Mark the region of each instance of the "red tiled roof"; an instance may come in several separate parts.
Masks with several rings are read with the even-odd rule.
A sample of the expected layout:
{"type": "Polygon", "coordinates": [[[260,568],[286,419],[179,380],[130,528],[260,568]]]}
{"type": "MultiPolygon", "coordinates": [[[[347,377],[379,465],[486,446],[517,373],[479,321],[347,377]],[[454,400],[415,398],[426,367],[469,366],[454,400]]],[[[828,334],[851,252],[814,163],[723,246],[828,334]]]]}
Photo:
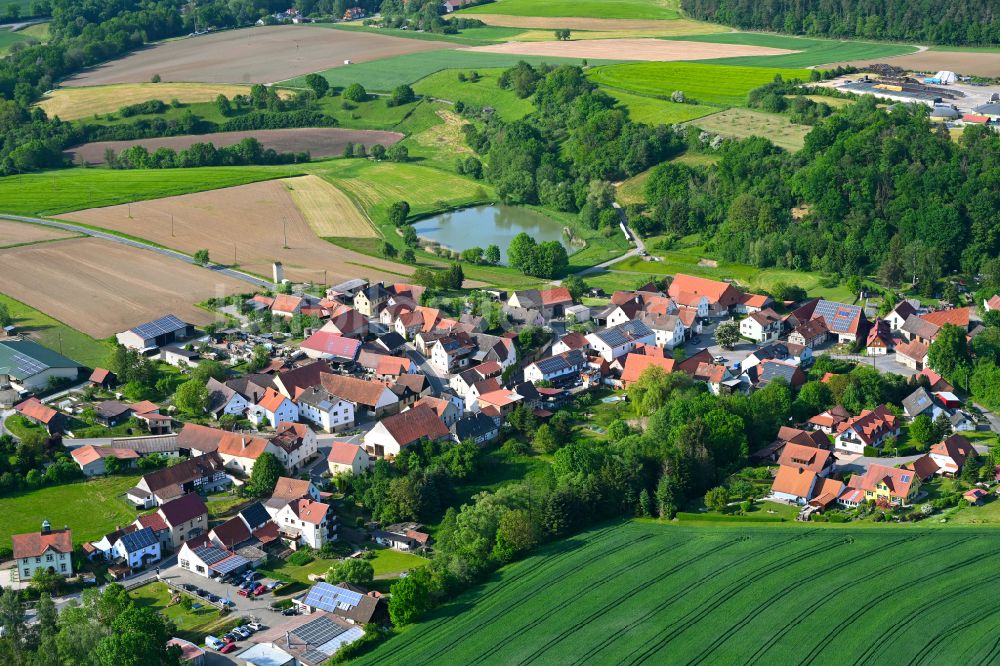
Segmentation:
{"type": "Polygon", "coordinates": [[[763,308],[771,298],[765,295],[746,293],[742,297],[742,303],[748,307],[763,308]]]}
{"type": "Polygon", "coordinates": [[[169,527],[159,512],[155,512],[148,514],[137,517],[140,528],[150,527],[155,532],[157,532],[169,530],[169,527]]]}
{"type": "Polygon", "coordinates": [[[739,303],[742,297],[741,293],[731,285],[727,283],[683,274],[676,274],[668,290],[669,295],[676,301],[682,305],[691,306],[696,306],[701,297],[706,297],[710,304],[719,304],[727,307],[739,303]]]}
{"type": "Polygon", "coordinates": [[[551,288],[553,289],[541,290],[539,294],[543,305],[553,305],[568,302],[572,302],[572,297],[567,288],[563,287],[551,288]]]}
{"type": "Polygon", "coordinates": [[[925,479],[934,475],[939,468],[938,464],[928,455],[924,455],[910,463],[902,466],[905,469],[913,470],[921,479],[925,479]]]}
{"type": "Polygon", "coordinates": [[[361,447],[345,442],[335,440],[332,444],[327,460],[336,464],[351,465],[360,451],[365,450],[361,447]]]}
{"type": "Polygon", "coordinates": [[[59,415],[59,412],[44,405],[41,401],[34,397],[32,397],[15,406],[15,410],[20,414],[41,423],[48,424],[59,415]]]}
{"type": "Polygon", "coordinates": [[[388,417],[380,421],[382,425],[400,446],[404,446],[425,437],[432,440],[440,439],[449,436],[448,429],[434,411],[427,407],[415,407],[403,412],[388,417]]]}
{"type": "Polygon", "coordinates": [[[279,477],[275,487],[272,492],[272,497],[275,497],[290,500],[308,497],[311,483],[309,480],[304,480],[287,477],[279,477]]]}
{"type": "Polygon", "coordinates": [[[258,406],[269,412],[275,413],[282,405],[286,399],[285,397],[272,388],[268,388],[264,395],[258,403],[258,406]]]}
{"type": "Polygon", "coordinates": [[[884,483],[889,489],[891,497],[905,498],[908,494],[917,474],[911,470],[889,467],[878,464],[872,464],[867,471],[861,478],[859,484],[860,488],[867,491],[874,491],[878,483],[884,483]]]}
{"type": "Polygon", "coordinates": [[[982,115],[976,114],[963,114],[961,119],[965,122],[983,124],[990,122],[990,117],[982,115]]]}
{"type": "Polygon", "coordinates": [[[895,348],[896,354],[905,356],[916,361],[922,362],[927,355],[930,346],[917,340],[912,341],[898,344],[895,348]]]}
{"type": "Polygon", "coordinates": [[[334,395],[351,402],[374,408],[383,394],[387,389],[384,384],[342,375],[335,375],[326,373],[321,376],[321,386],[334,395]]]}
{"type": "Polygon", "coordinates": [[[944,456],[950,458],[955,464],[957,468],[948,471],[958,471],[964,464],[967,459],[978,455],[970,441],[961,435],[951,435],[942,441],[933,445],[930,449],[930,454],[944,456]]]}
{"type": "Polygon", "coordinates": [[[228,432],[223,435],[220,441],[217,451],[221,454],[229,456],[252,459],[257,459],[266,449],[269,442],[264,439],[236,433],[228,432]]]}
{"type": "Polygon", "coordinates": [[[95,368],[89,378],[90,382],[99,384],[105,382],[111,374],[109,370],[99,367],[95,368]]]}
{"type": "Polygon", "coordinates": [[[783,493],[797,497],[808,498],[814,481],[817,476],[816,472],[803,467],[780,466],[772,486],[772,491],[783,493]]]}
{"type": "Polygon", "coordinates": [[[55,530],[45,533],[41,532],[11,535],[13,555],[14,559],[29,557],[38,557],[50,548],[59,553],[71,553],[73,548],[71,529],[55,530]]]}
{"type": "Polygon", "coordinates": [[[971,307],[963,307],[927,313],[921,316],[920,318],[939,327],[945,324],[952,324],[968,330],[971,314],[971,307]]]}
{"type": "Polygon", "coordinates": [[[290,312],[295,312],[297,308],[301,307],[303,300],[301,297],[285,294],[277,294],[271,306],[271,311],[290,312]]]}
{"type": "Polygon", "coordinates": [[[87,465],[101,459],[111,457],[117,458],[123,460],[139,459],[139,454],[130,449],[120,449],[108,447],[96,447],[92,445],[85,445],[71,451],[71,455],[76,462],[80,465],[87,465]]]}
{"type": "Polygon", "coordinates": [[[375,371],[376,375],[393,375],[397,376],[407,374],[410,368],[412,361],[406,358],[391,356],[381,356],[378,360],[375,371]]]}
{"type": "Polygon", "coordinates": [[[316,525],[321,525],[325,519],[329,506],[322,503],[306,499],[300,499],[293,502],[289,505],[294,513],[303,521],[316,525]]]}
{"type": "Polygon", "coordinates": [[[785,446],[778,461],[778,465],[793,467],[801,467],[817,473],[821,472],[827,465],[831,455],[830,451],[789,442],[785,446]]]}
{"type": "Polygon", "coordinates": [[[675,367],[675,360],[671,359],[630,353],[626,357],[625,363],[622,372],[621,379],[626,385],[637,380],[646,369],[651,366],[656,366],[662,368],[666,374],[674,371],[675,367]]]}
{"type": "Polygon", "coordinates": [[[231,548],[240,543],[249,539],[251,535],[250,531],[243,519],[238,516],[235,516],[222,524],[217,526],[210,531],[215,540],[222,544],[225,548],[231,548]]]}
{"type": "Polygon", "coordinates": [[[301,348],[343,358],[355,358],[362,341],[342,336],[328,331],[319,330],[301,343],[301,348]]]}
{"type": "Polygon", "coordinates": [[[853,429],[865,444],[869,445],[883,435],[896,429],[898,418],[887,411],[884,405],[880,405],[874,410],[865,410],[859,415],[848,420],[840,425],[839,432],[843,432],[849,429],[853,429]]]}

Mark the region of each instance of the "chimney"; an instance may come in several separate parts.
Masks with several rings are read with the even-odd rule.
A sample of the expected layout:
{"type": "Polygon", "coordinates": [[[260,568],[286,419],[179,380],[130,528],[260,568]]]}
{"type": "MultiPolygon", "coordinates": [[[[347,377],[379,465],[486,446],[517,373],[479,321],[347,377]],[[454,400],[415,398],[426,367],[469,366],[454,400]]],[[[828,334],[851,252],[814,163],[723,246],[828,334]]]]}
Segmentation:
{"type": "Polygon", "coordinates": [[[44,519],[41,528],[41,533],[46,534],[51,532],[51,526],[50,522],[46,519],[44,519]]]}
{"type": "Polygon", "coordinates": [[[242,437],[241,440],[241,450],[246,448],[247,444],[247,440],[246,437],[242,437]]]}

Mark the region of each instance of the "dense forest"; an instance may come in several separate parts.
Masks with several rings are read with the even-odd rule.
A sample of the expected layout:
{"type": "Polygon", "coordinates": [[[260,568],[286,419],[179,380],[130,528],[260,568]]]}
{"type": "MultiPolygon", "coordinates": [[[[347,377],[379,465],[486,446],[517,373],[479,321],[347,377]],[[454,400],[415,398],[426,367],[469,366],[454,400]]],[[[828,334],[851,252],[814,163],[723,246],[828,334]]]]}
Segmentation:
{"type": "Polygon", "coordinates": [[[693,18],[717,22],[748,30],[763,30],[840,38],[851,37],[961,45],[1000,45],[1000,5],[994,0],[815,0],[681,0],[682,9],[693,18]]]}

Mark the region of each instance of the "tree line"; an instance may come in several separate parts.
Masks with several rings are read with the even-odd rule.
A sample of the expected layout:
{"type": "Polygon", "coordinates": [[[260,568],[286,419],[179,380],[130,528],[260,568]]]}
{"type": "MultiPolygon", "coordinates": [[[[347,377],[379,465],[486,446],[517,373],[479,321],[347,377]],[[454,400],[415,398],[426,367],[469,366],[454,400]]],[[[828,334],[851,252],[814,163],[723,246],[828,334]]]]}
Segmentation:
{"type": "Polygon", "coordinates": [[[965,0],[958,2],[943,0],[928,0],[921,2],[910,0],[682,0],[681,5],[686,14],[693,18],[721,23],[749,30],[760,30],[840,38],[846,37],[926,42],[957,45],[1000,45],[1000,13],[994,0],[965,0]]]}
{"type": "Polygon", "coordinates": [[[307,162],[311,159],[308,151],[280,153],[271,148],[264,148],[256,138],[248,137],[231,146],[216,147],[212,142],[200,142],[178,152],[171,148],[161,147],[151,152],[142,145],[134,145],[117,154],[109,147],[105,153],[105,162],[113,169],[157,169],[217,166],[269,165],[307,162]]]}

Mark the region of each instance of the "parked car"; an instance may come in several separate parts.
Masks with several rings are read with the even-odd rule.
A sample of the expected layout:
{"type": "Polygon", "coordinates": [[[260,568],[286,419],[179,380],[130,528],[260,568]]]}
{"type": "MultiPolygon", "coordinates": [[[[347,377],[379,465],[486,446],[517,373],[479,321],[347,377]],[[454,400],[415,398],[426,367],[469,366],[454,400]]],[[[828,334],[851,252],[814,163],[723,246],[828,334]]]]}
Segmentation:
{"type": "Polygon", "coordinates": [[[185,583],[181,586],[184,590],[189,591],[193,591],[197,589],[195,585],[187,583],[185,583]]]}
{"type": "Polygon", "coordinates": [[[256,586],[253,582],[249,581],[245,581],[240,584],[239,588],[245,590],[251,589],[256,586]]]}
{"type": "Polygon", "coordinates": [[[297,612],[295,608],[288,608],[284,610],[280,613],[284,616],[292,616],[297,614],[297,612]]]}
{"type": "Polygon", "coordinates": [[[249,598],[252,594],[253,593],[249,590],[245,588],[240,588],[237,593],[240,596],[249,598]]]}
{"type": "Polygon", "coordinates": [[[223,642],[230,643],[235,642],[240,638],[231,632],[226,634],[222,637],[223,642]]]}
{"type": "Polygon", "coordinates": [[[230,643],[219,649],[219,652],[224,654],[232,652],[236,649],[235,643],[230,643]]]}
{"type": "Polygon", "coordinates": [[[216,637],[208,634],[205,638],[205,644],[209,647],[213,649],[219,650],[226,645],[223,641],[216,637]]]}
{"type": "Polygon", "coordinates": [[[252,622],[245,625],[255,631],[262,631],[265,627],[261,623],[257,622],[252,622]]]}
{"type": "Polygon", "coordinates": [[[255,588],[253,589],[253,593],[258,596],[263,594],[267,592],[267,587],[262,584],[257,584],[255,588]]]}
{"type": "Polygon", "coordinates": [[[240,630],[247,632],[250,635],[252,635],[257,631],[248,624],[240,626],[240,630]]]}
{"type": "Polygon", "coordinates": [[[216,603],[220,601],[222,598],[218,596],[210,593],[207,597],[209,601],[213,602],[211,603],[216,603]]]}
{"type": "Polygon", "coordinates": [[[206,597],[208,593],[208,592],[203,589],[199,588],[196,588],[194,593],[201,597],[206,597]]]}
{"type": "Polygon", "coordinates": [[[244,578],[249,581],[254,581],[258,580],[264,576],[256,571],[248,571],[244,578]]]}
{"type": "Polygon", "coordinates": [[[236,627],[231,631],[244,639],[249,638],[253,633],[247,630],[242,627],[236,627]]]}

